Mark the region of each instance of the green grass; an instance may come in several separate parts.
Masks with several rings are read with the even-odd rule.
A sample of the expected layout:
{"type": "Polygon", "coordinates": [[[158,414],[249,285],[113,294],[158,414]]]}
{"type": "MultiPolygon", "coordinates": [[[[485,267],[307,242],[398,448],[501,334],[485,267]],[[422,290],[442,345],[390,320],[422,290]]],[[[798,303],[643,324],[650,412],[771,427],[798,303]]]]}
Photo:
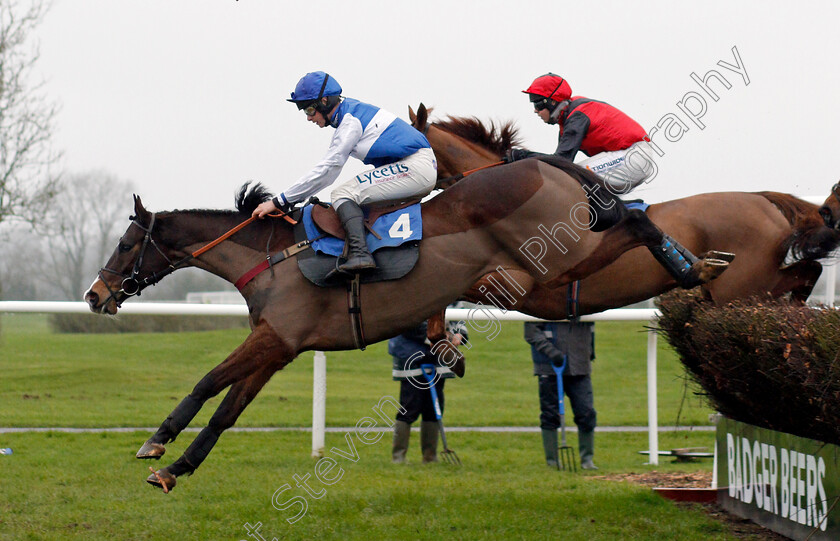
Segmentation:
{"type": "MultiPolygon", "coordinates": [[[[173,492],[166,496],[144,483],[149,463],[133,459],[132,452],[146,437],[146,433],[113,434],[7,434],[0,437],[15,449],[14,455],[0,457],[3,479],[0,491],[0,538],[40,540],[136,539],[231,540],[249,539],[243,525],[261,523],[265,539],[546,539],[551,538],[599,540],[631,539],[682,540],[732,539],[721,525],[711,521],[700,509],[681,509],[643,487],[596,478],[600,474],[648,470],[635,450],[646,446],[645,434],[604,434],[598,436],[599,472],[577,474],[547,469],[542,463],[539,434],[452,433],[450,440],[463,462],[463,467],[419,464],[420,453],[413,433],[407,466],[389,463],[389,437],[369,446],[356,442],[359,459],[354,463],[337,457],[344,476],[328,487],[311,477],[307,484],[314,490],[325,491],[320,499],[307,496],[292,477],[313,474],[314,462],[308,455],[309,434],[297,432],[254,433],[226,433],[211,458],[193,477],[182,478],[173,492]],[[298,506],[282,512],[272,506],[272,495],[286,483],[291,487],[276,501],[281,504],[296,495],[307,499],[308,512],[293,525],[285,521],[298,513],[298,506]]],[[[669,445],[708,444],[709,434],[667,434],[662,440],[669,445]]],[[[656,468],[661,471],[688,471],[709,467],[708,463],[676,464],[668,462],[656,468]]],[[[348,448],[342,434],[327,434],[327,447],[348,448]]],[[[170,445],[173,451],[182,451],[186,441],[170,445]]]]}
{"type": "MultiPolygon", "coordinates": [[[[247,331],[235,330],[169,334],[74,335],[46,334],[40,316],[5,316],[1,346],[3,376],[0,385],[0,426],[96,427],[157,426],[202,377],[245,339],[247,331]]],[[[522,338],[522,323],[505,323],[501,334],[490,342],[475,331],[467,359],[467,377],[447,383],[447,424],[451,426],[536,426],[539,413],[536,380],[533,375],[529,348],[522,338]]],[[[599,425],[647,425],[646,336],[642,323],[597,323],[596,360],[593,370],[593,384],[599,425]]],[[[381,396],[398,396],[399,384],[390,378],[391,362],[384,343],[369,346],[366,351],[330,352],[327,356],[328,373],[327,426],[352,426],[381,396]]],[[[236,423],[240,426],[311,426],[312,355],[309,351],[276,375],[236,423]]],[[[708,425],[711,410],[684,385],[683,367],[661,339],[658,356],[658,418],[661,425],[708,425]]],[[[204,425],[221,399],[221,395],[208,402],[193,425],[204,425]]]]}
{"type": "MultiPolygon", "coordinates": [[[[278,502],[307,494],[295,485],[294,476],[312,475],[315,462],[310,456],[311,434],[296,432],[226,433],[194,477],[182,478],[173,493],[165,495],[143,483],[150,463],[133,459],[148,432],[89,434],[43,433],[0,433],[0,447],[13,447],[14,455],[0,456],[0,540],[125,539],[249,539],[243,524],[261,522],[264,539],[543,539],[733,539],[724,526],[709,519],[699,508],[680,508],[644,487],[597,478],[604,473],[711,470],[711,461],[646,466],[647,433],[599,433],[596,437],[597,474],[557,472],[544,467],[539,433],[450,432],[448,439],[465,466],[419,465],[418,435],[413,433],[408,466],[390,464],[390,434],[371,446],[357,442],[359,462],[336,458],[345,475],[331,487],[309,478],[310,487],[327,490],[322,498],[307,497],[309,510],[295,525],[285,521],[297,508],[281,511],[272,507],[272,495],[285,484],[292,486],[278,502]]],[[[244,339],[245,332],[238,330],[172,334],[106,335],[49,335],[42,316],[4,316],[0,341],[0,426],[94,427],[157,426],[201,377],[244,339]]],[[[447,426],[538,425],[537,387],[521,323],[505,324],[501,335],[491,342],[474,332],[466,378],[447,383],[447,426]]],[[[646,425],[646,335],[640,323],[598,323],[594,387],[600,425],[646,425]]],[[[328,353],[328,426],[353,426],[383,395],[398,395],[398,383],[390,379],[390,360],[382,343],[361,352],[328,353]]],[[[237,426],[309,426],[311,422],[311,352],[278,373],[238,421],[237,426]]],[[[709,409],[683,387],[682,367],[663,343],[659,345],[659,422],[708,425],[709,409]]],[[[712,432],[661,433],[660,448],[714,445],[712,432]]],[[[195,435],[187,432],[170,445],[161,466],[180,455],[195,435]]],[[[327,433],[327,455],[333,446],[345,449],[344,433],[327,433]]],[[[192,424],[202,427],[218,403],[216,397],[192,424]]]]}

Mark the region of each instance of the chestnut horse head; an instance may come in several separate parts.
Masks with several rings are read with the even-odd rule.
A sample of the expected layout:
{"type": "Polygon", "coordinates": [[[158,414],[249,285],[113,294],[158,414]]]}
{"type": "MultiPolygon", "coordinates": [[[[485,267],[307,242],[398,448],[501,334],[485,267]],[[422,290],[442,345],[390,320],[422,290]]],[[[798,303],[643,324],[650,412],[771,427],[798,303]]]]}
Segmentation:
{"type": "MultiPolygon", "coordinates": [[[[475,117],[454,117],[434,123],[428,122],[432,110],[421,103],[416,113],[409,106],[409,117],[413,126],[426,136],[435,152],[438,165],[438,180],[445,181],[451,177],[472,169],[496,163],[512,148],[519,145],[519,140],[515,126],[510,122],[497,125],[492,121],[488,127],[475,117]]],[[[437,188],[444,188],[449,185],[445,183],[437,188]]]]}
{"type": "Polygon", "coordinates": [[[833,184],[831,189],[831,193],[820,208],[819,212],[826,226],[833,229],[840,229],[840,182],[833,184]]]}

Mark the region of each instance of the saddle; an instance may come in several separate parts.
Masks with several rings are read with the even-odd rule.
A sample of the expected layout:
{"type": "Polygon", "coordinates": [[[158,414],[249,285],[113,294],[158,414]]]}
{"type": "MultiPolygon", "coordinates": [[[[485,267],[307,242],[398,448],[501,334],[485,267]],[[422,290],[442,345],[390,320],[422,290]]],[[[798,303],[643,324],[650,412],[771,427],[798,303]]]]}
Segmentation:
{"type": "MultiPolygon", "coordinates": [[[[345,239],[345,231],[333,207],[326,203],[322,203],[313,197],[312,219],[317,226],[324,232],[331,236],[341,240],[345,239]]],[[[400,210],[420,202],[419,198],[408,201],[368,207],[364,223],[367,230],[377,236],[371,228],[372,224],[383,215],[400,210]]]]}
{"type": "MultiPolygon", "coordinates": [[[[419,257],[419,242],[422,237],[422,224],[419,200],[413,200],[368,208],[365,222],[368,246],[377,264],[377,268],[363,273],[359,276],[361,284],[402,278],[413,268],[419,257]]],[[[295,227],[295,242],[310,242],[313,249],[300,253],[297,257],[298,266],[304,276],[311,282],[321,287],[333,287],[345,284],[353,277],[340,275],[326,278],[336,267],[338,257],[343,254],[345,232],[333,208],[324,203],[316,202],[303,208],[300,221],[295,227]]]]}

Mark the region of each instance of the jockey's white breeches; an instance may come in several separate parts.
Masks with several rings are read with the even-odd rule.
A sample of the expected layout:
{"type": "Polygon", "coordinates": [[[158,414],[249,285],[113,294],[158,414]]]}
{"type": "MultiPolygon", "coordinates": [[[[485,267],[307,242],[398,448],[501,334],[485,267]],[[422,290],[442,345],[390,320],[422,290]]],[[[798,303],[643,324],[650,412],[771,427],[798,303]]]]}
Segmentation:
{"type": "Polygon", "coordinates": [[[373,203],[389,201],[400,201],[422,197],[430,193],[436,184],[437,174],[437,163],[432,149],[424,148],[397,162],[366,171],[341,184],[331,192],[331,201],[334,203],[341,199],[349,199],[361,206],[373,203]]]}
{"type": "Polygon", "coordinates": [[[612,193],[620,196],[629,192],[644,182],[648,182],[656,176],[657,168],[653,159],[654,153],[650,144],[646,141],[641,141],[624,150],[599,153],[576,164],[592,171],[604,179],[605,183],[612,193]]]}

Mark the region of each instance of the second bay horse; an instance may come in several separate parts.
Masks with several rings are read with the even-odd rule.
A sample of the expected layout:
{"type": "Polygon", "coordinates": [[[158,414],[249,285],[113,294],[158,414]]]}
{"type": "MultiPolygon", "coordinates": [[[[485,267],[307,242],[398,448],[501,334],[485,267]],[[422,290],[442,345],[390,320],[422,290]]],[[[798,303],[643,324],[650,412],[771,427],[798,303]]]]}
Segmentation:
{"type": "MultiPolygon", "coordinates": [[[[772,192],[726,192],[702,194],[657,204],[650,205],[646,213],[657,226],[695,254],[718,250],[736,254],[735,259],[720,277],[701,286],[712,300],[721,303],[758,294],[790,295],[793,299],[804,302],[810,294],[823,269],[819,260],[827,257],[840,243],[840,232],[825,225],[818,206],[787,194],[772,192]]],[[[580,281],[575,304],[567,302],[567,295],[559,296],[557,290],[548,290],[536,283],[518,310],[542,312],[551,306],[564,317],[589,314],[642,301],[668,291],[678,285],[646,249],[638,248],[625,253],[612,263],[580,281]],[[568,307],[574,307],[575,313],[570,315],[568,307]]],[[[421,104],[417,112],[409,110],[413,126],[426,134],[438,159],[440,180],[444,183],[459,173],[498,162],[505,152],[518,143],[516,131],[511,124],[485,126],[478,119],[457,117],[433,123],[428,120],[429,110],[421,104]]],[[[491,273],[481,279],[466,296],[466,300],[487,303],[487,291],[497,291],[493,298],[504,304],[505,295],[497,289],[498,277],[491,273]]],[[[840,187],[835,186],[835,196],[829,197],[822,213],[834,217],[833,225],[840,221],[840,187]]]]}

